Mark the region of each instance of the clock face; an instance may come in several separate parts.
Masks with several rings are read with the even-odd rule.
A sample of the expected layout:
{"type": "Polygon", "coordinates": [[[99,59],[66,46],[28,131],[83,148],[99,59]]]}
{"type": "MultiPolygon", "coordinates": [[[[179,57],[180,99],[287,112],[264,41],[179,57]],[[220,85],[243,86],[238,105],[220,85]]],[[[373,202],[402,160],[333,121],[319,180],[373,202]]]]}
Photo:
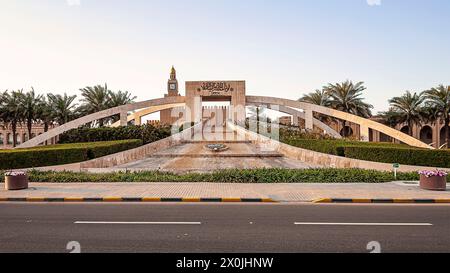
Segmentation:
{"type": "Polygon", "coordinates": [[[170,90],[176,90],[176,84],[170,84],[169,86],[170,90]]]}

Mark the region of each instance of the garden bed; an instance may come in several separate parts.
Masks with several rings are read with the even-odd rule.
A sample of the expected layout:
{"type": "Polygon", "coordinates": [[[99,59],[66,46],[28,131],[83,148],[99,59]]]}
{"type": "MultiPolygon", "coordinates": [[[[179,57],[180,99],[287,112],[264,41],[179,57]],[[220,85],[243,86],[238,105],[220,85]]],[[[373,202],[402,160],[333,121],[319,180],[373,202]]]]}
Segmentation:
{"type": "MultiPolygon", "coordinates": [[[[29,172],[30,182],[37,182],[71,183],[82,182],[211,182],[234,183],[377,183],[390,182],[395,180],[393,173],[386,172],[356,169],[333,169],[328,169],[265,169],[243,170],[226,170],[203,174],[198,173],[182,174],[165,173],[154,171],[109,173],[100,174],[88,173],[62,172],[53,172],[33,171],[29,172]]],[[[419,180],[419,174],[415,172],[410,173],[399,173],[396,180],[403,181],[419,180]]]]}

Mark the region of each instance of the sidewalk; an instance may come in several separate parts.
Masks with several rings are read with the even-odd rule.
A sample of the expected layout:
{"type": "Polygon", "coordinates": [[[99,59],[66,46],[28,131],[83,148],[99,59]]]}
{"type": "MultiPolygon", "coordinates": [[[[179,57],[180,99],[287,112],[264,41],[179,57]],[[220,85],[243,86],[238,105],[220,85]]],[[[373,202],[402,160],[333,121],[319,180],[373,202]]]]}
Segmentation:
{"type": "Polygon", "coordinates": [[[420,189],[417,182],[393,182],[380,184],[360,184],[356,183],[340,184],[311,184],[307,183],[291,184],[246,184],[224,183],[68,183],[62,184],[52,183],[31,183],[29,190],[15,191],[6,191],[1,183],[0,200],[7,201],[7,198],[18,199],[30,198],[36,201],[45,198],[52,198],[74,200],[86,198],[91,200],[102,199],[113,201],[121,201],[120,198],[125,198],[131,200],[144,198],[148,201],[159,201],[162,197],[166,201],[181,199],[194,202],[202,199],[225,199],[229,200],[248,199],[255,201],[259,199],[263,202],[268,202],[272,200],[278,202],[311,202],[323,199],[346,199],[370,200],[375,199],[431,199],[440,199],[440,202],[450,202],[450,191],[444,192],[425,191],[420,189]]]}

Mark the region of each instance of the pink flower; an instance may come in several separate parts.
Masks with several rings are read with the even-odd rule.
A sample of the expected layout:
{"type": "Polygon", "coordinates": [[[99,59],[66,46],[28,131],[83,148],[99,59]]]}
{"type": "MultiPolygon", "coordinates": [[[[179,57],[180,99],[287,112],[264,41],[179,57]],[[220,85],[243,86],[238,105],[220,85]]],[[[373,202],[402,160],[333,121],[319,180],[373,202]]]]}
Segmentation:
{"type": "Polygon", "coordinates": [[[9,171],[11,172],[7,172],[6,171],[5,176],[14,176],[12,177],[19,176],[25,176],[26,174],[26,172],[20,171],[9,171]]]}
{"type": "Polygon", "coordinates": [[[427,178],[432,177],[444,177],[448,175],[448,173],[444,171],[440,170],[436,169],[438,170],[432,171],[428,170],[420,171],[419,174],[422,175],[426,176],[427,178]]]}

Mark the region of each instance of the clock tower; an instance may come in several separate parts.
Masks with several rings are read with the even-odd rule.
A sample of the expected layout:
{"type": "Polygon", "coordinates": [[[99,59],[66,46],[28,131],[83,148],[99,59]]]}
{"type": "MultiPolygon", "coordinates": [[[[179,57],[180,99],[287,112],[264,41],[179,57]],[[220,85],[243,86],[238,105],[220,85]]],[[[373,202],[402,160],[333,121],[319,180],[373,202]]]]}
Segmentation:
{"type": "Polygon", "coordinates": [[[170,78],[168,81],[168,95],[166,96],[179,96],[178,89],[178,82],[176,78],[176,71],[174,67],[172,66],[171,72],[170,74],[170,78]]]}
{"type": "MultiPolygon", "coordinates": [[[[168,92],[163,96],[166,97],[171,97],[180,96],[178,87],[179,87],[177,78],[176,77],[176,71],[174,67],[175,66],[172,66],[169,81],[168,79],[167,88],[168,92]]],[[[165,109],[167,110],[162,110],[160,113],[160,119],[161,123],[168,125],[172,125],[180,118],[178,117],[174,117],[172,116],[173,112],[172,109],[165,109]]],[[[175,113],[184,110],[182,109],[178,109],[175,113]]]]}

